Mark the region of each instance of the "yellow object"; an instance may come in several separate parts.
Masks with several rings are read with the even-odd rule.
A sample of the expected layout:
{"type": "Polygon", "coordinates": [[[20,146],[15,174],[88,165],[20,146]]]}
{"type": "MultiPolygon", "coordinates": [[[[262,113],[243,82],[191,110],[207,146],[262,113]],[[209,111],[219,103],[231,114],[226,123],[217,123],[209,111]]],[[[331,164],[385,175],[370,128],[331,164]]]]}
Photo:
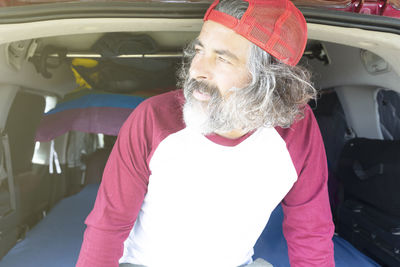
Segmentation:
{"type": "MultiPolygon", "coordinates": [[[[92,86],[82,77],[74,66],[81,66],[87,68],[93,68],[97,66],[98,65],[98,61],[93,59],[81,58],[76,58],[72,60],[72,64],[71,69],[74,75],[76,82],[79,86],[75,91],[78,91],[82,89],[92,89],[92,86]]],[[[90,79],[97,82],[98,80],[98,73],[96,72],[89,75],[90,79]]]]}
{"type": "Polygon", "coordinates": [[[81,58],[74,58],[72,61],[72,65],[75,66],[82,66],[88,68],[92,68],[97,66],[98,65],[98,61],[93,59],[81,58]]]}

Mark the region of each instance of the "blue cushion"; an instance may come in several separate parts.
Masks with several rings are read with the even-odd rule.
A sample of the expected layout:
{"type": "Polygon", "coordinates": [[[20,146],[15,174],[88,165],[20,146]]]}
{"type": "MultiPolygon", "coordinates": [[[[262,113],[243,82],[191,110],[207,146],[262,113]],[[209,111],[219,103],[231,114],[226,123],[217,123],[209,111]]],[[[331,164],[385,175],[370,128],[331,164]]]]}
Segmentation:
{"type": "MultiPolygon", "coordinates": [[[[290,267],[288,256],[288,251],[287,244],[282,231],[283,211],[281,205],[279,205],[273,212],[267,225],[254,248],[254,259],[258,258],[262,258],[270,262],[275,267],[290,267]]],[[[334,255],[336,267],[354,267],[356,266],[371,267],[381,266],[363,254],[342,238],[338,236],[333,236],[334,250],[334,255]]]]}
{"type": "MultiPolygon", "coordinates": [[[[0,267],[26,267],[49,266],[68,267],[75,266],[79,253],[85,227],[83,221],[92,209],[99,185],[93,184],[87,186],[79,193],[61,201],[53,209],[44,219],[27,234],[26,238],[15,246],[0,262],[0,267]]],[[[290,266],[287,251],[287,245],[282,232],[282,227],[283,213],[280,204],[272,214],[267,226],[256,244],[254,258],[263,258],[271,263],[276,267],[290,266]]],[[[357,250],[350,244],[336,235],[333,239],[335,250],[335,259],[337,267],[347,267],[361,266],[365,267],[380,266],[357,250]]]]}
{"type": "Polygon", "coordinates": [[[13,247],[8,253],[0,262],[0,267],[36,267],[41,266],[45,267],[49,266],[66,267],[76,266],[75,265],[78,258],[85,228],[84,221],[92,208],[97,194],[98,188],[98,184],[92,184],[85,187],[81,192],[77,194],[62,200],[55,206],[43,220],[27,233],[26,238],[13,247]]]}

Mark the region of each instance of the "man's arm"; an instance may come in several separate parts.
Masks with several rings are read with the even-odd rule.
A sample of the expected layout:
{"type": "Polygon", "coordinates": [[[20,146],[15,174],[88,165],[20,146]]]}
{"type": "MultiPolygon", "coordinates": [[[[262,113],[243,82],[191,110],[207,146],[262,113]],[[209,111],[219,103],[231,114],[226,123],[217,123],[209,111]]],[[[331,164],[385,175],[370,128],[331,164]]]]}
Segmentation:
{"type": "Polygon", "coordinates": [[[147,135],[151,135],[151,126],[146,119],[146,114],[140,105],[128,119],[122,128],[106,165],[94,208],[85,221],[87,228],[84,235],[84,239],[77,265],[79,267],[90,267],[94,266],[99,267],[114,267],[118,266],[118,261],[121,257],[123,252],[123,243],[128,236],[133,226],[138,214],[147,191],[149,172],[147,165],[147,158],[150,152],[150,146],[147,135]]]}
{"type": "Polygon", "coordinates": [[[318,126],[310,108],[308,106],[305,111],[305,118],[292,126],[289,130],[284,133],[288,148],[298,174],[298,179],[290,191],[283,200],[282,204],[284,215],[283,230],[288,246],[289,258],[291,266],[296,267],[309,266],[320,266],[329,267],[335,265],[334,261],[332,237],[334,232],[334,227],[331,214],[327,186],[327,162],[323,143],[318,126]]]}

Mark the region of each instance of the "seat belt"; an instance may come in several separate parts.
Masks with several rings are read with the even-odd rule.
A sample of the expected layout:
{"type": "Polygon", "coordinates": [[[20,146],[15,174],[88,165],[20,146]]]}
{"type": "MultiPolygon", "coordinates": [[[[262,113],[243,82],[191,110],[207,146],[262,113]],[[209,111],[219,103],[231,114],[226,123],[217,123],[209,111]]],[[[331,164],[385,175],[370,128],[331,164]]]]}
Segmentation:
{"type": "Polygon", "coordinates": [[[7,212],[7,215],[11,213],[16,211],[16,196],[15,191],[14,178],[12,168],[11,158],[8,135],[4,133],[1,133],[0,136],[1,141],[0,145],[2,146],[4,153],[5,161],[6,165],[6,169],[8,180],[8,184],[10,200],[10,208],[11,208],[9,212],[7,212]]]}

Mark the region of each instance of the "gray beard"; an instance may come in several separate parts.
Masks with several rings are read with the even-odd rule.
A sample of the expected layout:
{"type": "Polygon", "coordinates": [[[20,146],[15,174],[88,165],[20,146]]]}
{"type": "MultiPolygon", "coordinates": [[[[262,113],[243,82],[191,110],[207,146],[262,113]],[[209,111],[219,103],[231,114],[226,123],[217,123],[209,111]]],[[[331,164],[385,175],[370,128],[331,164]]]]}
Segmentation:
{"type": "Polygon", "coordinates": [[[213,127],[214,123],[212,122],[208,113],[206,109],[202,103],[197,103],[194,101],[187,101],[184,106],[183,111],[183,115],[186,126],[191,129],[202,134],[206,135],[218,131],[217,127],[213,127]]]}
{"type": "Polygon", "coordinates": [[[184,85],[184,94],[187,102],[184,104],[183,113],[184,121],[187,127],[192,129],[195,131],[205,135],[217,132],[221,133],[230,132],[234,130],[240,130],[245,128],[243,120],[240,120],[234,115],[241,111],[237,108],[241,106],[235,93],[235,89],[232,89],[233,93],[227,97],[223,98],[216,87],[210,86],[204,82],[200,82],[193,79],[185,81],[184,85]],[[211,96],[210,100],[206,102],[197,100],[193,95],[193,90],[197,90],[203,93],[207,93],[211,96]]]}

